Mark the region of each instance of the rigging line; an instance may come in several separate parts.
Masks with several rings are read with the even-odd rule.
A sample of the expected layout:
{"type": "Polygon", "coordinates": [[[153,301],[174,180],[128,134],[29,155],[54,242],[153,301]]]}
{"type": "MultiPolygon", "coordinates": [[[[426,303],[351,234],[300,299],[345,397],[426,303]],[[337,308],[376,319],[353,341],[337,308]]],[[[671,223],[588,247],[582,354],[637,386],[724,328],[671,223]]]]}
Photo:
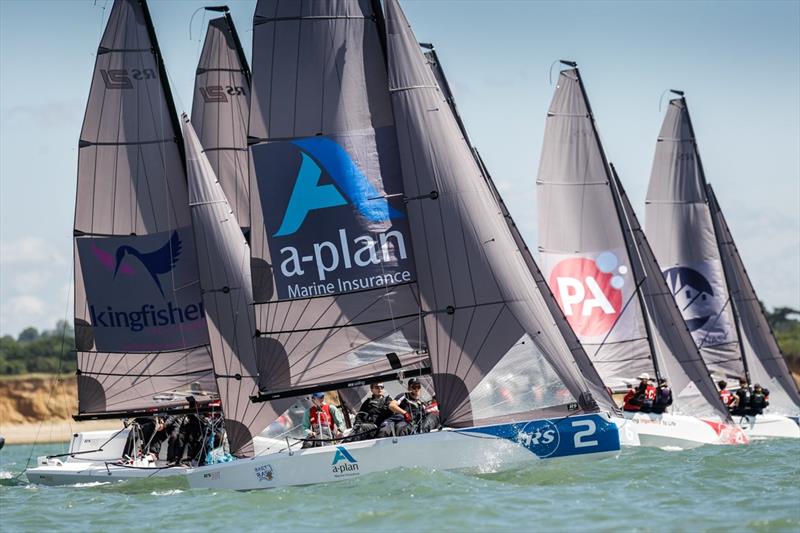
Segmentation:
{"type": "MultiPolygon", "coordinates": [[[[701,342],[697,346],[698,350],[703,349],[706,340],[710,334],[712,330],[717,323],[721,317],[725,309],[731,302],[731,297],[730,292],[724,304],[716,314],[714,318],[714,322],[706,329],[706,333],[703,338],[701,342]]],[[[739,341],[738,340],[727,343],[719,343],[713,346],[717,346],[723,344],[731,344],[739,341]]],[[[680,311],[682,315],[685,308],[680,311]]]]}

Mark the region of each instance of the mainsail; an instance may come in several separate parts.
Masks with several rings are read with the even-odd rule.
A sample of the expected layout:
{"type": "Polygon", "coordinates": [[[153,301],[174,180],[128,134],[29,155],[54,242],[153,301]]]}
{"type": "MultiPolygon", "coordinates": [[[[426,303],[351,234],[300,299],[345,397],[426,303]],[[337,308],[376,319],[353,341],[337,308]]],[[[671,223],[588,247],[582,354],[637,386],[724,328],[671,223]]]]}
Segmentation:
{"type": "Polygon", "coordinates": [[[720,377],[737,379],[744,377],[752,384],[757,382],[770,390],[771,412],[796,415],[800,406],[800,397],[764,315],[720,207],[706,179],[685,97],[678,91],[680,97],[671,100],[658,139],[647,198],[646,211],[648,232],[654,239],[654,251],[665,269],[664,274],[709,368],[720,377]]]}
{"type": "Polygon", "coordinates": [[[188,406],[189,395],[200,403],[217,394],[209,350],[205,311],[199,288],[197,260],[189,210],[183,152],[179,127],[155,34],[145,2],[137,0],[115,0],[99,49],[79,145],[79,161],[74,233],[75,297],[75,326],[78,363],[79,417],[126,416],[138,411],[188,406]]]}
{"type": "Polygon", "coordinates": [[[787,366],[783,355],[766,318],[744,265],[711,185],[707,183],[706,190],[712,219],[718,240],[724,272],[728,283],[733,304],[737,310],[737,318],[741,321],[740,328],[743,350],[748,363],[749,374],[753,384],[758,383],[769,389],[770,412],[797,416],[800,410],[800,394],[787,366]]]}
{"type": "Polygon", "coordinates": [[[247,132],[250,102],[250,71],[236,29],[226,7],[207,8],[213,11],[223,11],[223,16],[210,20],[196,73],[192,113],[192,123],[207,157],[243,230],[247,232],[250,225],[249,188],[251,165],[247,142],[247,132]]]}
{"type": "Polygon", "coordinates": [[[256,319],[257,357],[263,399],[346,385],[351,382],[427,368],[426,342],[422,328],[408,219],[402,193],[398,148],[387,83],[379,4],[368,1],[280,2],[276,0],[260,0],[254,16],[253,86],[249,134],[255,169],[251,179],[252,265],[256,319]]]}
{"type": "Polygon", "coordinates": [[[642,371],[668,378],[674,394],[674,410],[685,415],[728,417],[693,341],[687,331],[622,187],[606,160],[579,72],[574,68],[561,72],[548,117],[537,185],[539,200],[540,239],[542,256],[549,282],[570,323],[608,384],[614,386],[633,380],[642,371]]]}
{"type": "Polygon", "coordinates": [[[252,456],[252,437],[264,430],[287,406],[279,403],[252,404],[249,398],[258,392],[255,347],[253,338],[254,322],[250,268],[250,249],[241,232],[239,224],[223,192],[222,188],[191,124],[184,114],[182,123],[189,182],[189,198],[196,242],[201,243],[197,251],[203,302],[206,311],[212,358],[225,416],[225,427],[232,455],[252,456]]]}
{"type": "Polygon", "coordinates": [[[646,201],[646,223],[656,256],[664,269],[664,275],[709,369],[718,377],[738,378],[747,374],[737,331],[736,309],[732,304],[724,273],[713,223],[708,209],[704,175],[685,98],[671,99],[658,139],[646,201]]]}
{"type": "MultiPolygon", "coordinates": [[[[539,404],[532,407],[553,406],[557,397],[588,410],[597,409],[593,396],[602,395],[602,383],[592,380],[571,355],[519,252],[485,181],[469,147],[422,54],[397,0],[388,0],[386,6],[389,83],[399,139],[404,188],[416,262],[424,323],[439,407],[449,426],[467,426],[485,420],[473,410],[474,392],[492,371],[514,360],[515,366],[506,370],[524,373],[532,363],[553,369],[564,386],[548,398],[549,385],[544,372],[532,374],[530,388],[543,392],[539,404]]],[[[506,419],[518,414],[506,411],[506,419]]]]}

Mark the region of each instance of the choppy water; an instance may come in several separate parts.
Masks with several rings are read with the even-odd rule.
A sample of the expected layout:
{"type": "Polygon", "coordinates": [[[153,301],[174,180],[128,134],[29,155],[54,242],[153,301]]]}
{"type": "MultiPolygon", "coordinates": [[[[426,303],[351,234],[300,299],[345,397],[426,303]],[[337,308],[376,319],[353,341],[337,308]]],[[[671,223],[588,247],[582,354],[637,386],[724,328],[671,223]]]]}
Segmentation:
{"type": "MultiPolygon", "coordinates": [[[[370,475],[334,484],[251,492],[182,490],[169,479],[55,488],[34,486],[13,478],[23,469],[32,447],[7,445],[0,453],[0,530],[5,531],[133,531],[150,530],[195,531],[224,528],[228,531],[246,530],[336,531],[341,530],[422,531],[437,530],[470,531],[613,530],[640,531],[800,531],[800,441],[760,441],[744,447],[704,447],[688,451],[626,448],[619,457],[571,464],[567,462],[539,463],[518,471],[477,476],[450,472],[433,472],[411,469],[370,475]]],[[[34,455],[63,452],[63,445],[39,445],[34,455]]]]}

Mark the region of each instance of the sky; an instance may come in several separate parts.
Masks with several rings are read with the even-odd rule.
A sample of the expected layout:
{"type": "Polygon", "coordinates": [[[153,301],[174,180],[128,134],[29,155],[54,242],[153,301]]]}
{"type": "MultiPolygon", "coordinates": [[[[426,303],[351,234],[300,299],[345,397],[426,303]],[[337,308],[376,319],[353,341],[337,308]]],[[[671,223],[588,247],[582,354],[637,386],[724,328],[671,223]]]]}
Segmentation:
{"type": "MultiPolygon", "coordinates": [[[[557,76],[557,58],[578,61],[608,157],[615,165],[641,220],[654,150],[670,88],[685,90],[707,176],[715,190],[759,296],[769,306],[800,306],[800,1],[655,2],[485,1],[404,0],[402,4],[419,41],[434,42],[468,130],[531,248],[537,243],[535,185],[546,113],[557,76]]],[[[0,0],[0,334],[16,335],[27,326],[50,330],[58,319],[72,319],[72,237],[79,136],[98,43],[112,3],[104,0],[68,1],[0,0]]],[[[178,110],[190,112],[195,70],[208,17],[197,8],[211,4],[190,0],[150,1],[150,7],[178,110]]],[[[248,58],[251,54],[253,1],[229,1],[248,58]]]]}

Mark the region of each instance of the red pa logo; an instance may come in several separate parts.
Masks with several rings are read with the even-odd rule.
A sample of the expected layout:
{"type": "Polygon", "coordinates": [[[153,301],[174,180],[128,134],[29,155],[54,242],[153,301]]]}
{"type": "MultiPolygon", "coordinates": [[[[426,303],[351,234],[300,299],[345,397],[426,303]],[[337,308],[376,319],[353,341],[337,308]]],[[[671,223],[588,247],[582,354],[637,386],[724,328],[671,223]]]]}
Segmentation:
{"type": "Polygon", "coordinates": [[[594,337],[607,334],[616,322],[622,307],[622,288],[627,267],[618,265],[617,257],[609,252],[603,252],[595,259],[577,257],[565,259],[557,263],[550,274],[549,284],[569,323],[579,336],[594,337]]]}

